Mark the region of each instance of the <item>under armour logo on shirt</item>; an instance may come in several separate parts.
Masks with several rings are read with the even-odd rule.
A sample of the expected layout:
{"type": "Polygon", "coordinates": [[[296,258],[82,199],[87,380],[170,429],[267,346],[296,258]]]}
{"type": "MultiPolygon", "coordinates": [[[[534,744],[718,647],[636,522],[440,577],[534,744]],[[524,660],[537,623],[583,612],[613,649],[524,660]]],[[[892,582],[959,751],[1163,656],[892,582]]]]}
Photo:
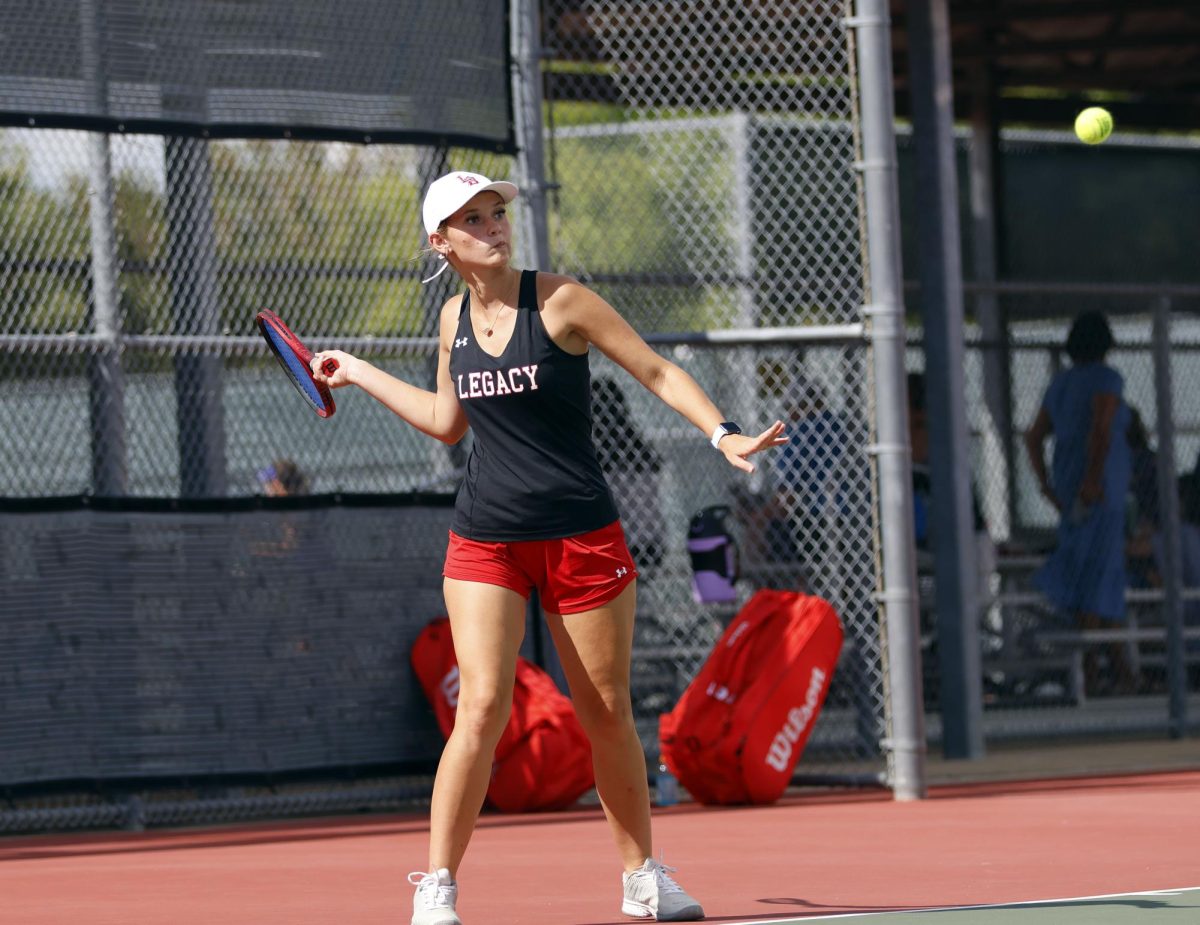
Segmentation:
{"type": "Polygon", "coordinates": [[[628,569],[624,567],[620,567],[616,569],[616,575],[618,578],[622,577],[628,573],[628,569]]]}
{"type": "Polygon", "coordinates": [[[469,339],[466,337],[454,339],[453,347],[459,347],[465,346],[469,343],[469,339]]]}

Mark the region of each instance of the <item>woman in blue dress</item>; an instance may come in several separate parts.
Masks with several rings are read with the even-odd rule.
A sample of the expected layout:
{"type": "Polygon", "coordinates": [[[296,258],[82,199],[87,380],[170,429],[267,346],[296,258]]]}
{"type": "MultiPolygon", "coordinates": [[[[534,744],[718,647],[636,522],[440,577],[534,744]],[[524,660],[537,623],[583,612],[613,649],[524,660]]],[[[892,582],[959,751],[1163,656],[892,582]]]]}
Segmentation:
{"type": "MultiPolygon", "coordinates": [[[[1123,398],[1123,378],[1104,361],[1115,340],[1104,314],[1091,310],[1075,318],[1065,347],[1073,365],[1056,375],[1048,387],[1037,416],[1025,436],[1026,450],[1043,494],[1060,513],[1057,546],[1035,578],[1035,584],[1060,611],[1072,614],[1083,630],[1110,627],[1126,622],[1125,511],[1131,476],[1131,454],[1125,437],[1131,413],[1123,398]],[[1047,473],[1044,446],[1051,434],[1055,438],[1051,470],[1047,473]]],[[[1108,645],[1110,676],[1102,679],[1098,651],[1085,650],[1085,670],[1088,687],[1107,680],[1118,690],[1131,690],[1134,681],[1122,643],[1108,645]]]]}

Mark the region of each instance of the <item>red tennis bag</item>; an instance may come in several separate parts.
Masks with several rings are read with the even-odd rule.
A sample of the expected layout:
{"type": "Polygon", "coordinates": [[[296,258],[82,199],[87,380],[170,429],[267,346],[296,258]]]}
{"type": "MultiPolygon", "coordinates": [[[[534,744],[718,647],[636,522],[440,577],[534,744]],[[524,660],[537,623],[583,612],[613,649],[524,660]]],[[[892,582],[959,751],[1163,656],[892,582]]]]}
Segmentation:
{"type": "Polygon", "coordinates": [[[670,713],[660,716],[660,744],[662,760],[695,799],[704,804],[771,803],[783,794],[825,699],[844,638],[840,622],[831,605],[820,598],[789,591],[760,590],[746,603],[721,636],[703,667],[670,713]]]}
{"type": "MultiPolygon", "coordinates": [[[[526,659],[518,658],[512,713],[495,751],[492,777],[486,794],[490,804],[502,812],[514,812],[565,809],[594,785],[590,746],[569,699],[560,692],[551,677],[526,659]]],[[[420,632],[411,651],[411,664],[433,708],[442,733],[448,737],[454,725],[458,699],[459,673],[448,618],[439,616],[420,632]]]]}

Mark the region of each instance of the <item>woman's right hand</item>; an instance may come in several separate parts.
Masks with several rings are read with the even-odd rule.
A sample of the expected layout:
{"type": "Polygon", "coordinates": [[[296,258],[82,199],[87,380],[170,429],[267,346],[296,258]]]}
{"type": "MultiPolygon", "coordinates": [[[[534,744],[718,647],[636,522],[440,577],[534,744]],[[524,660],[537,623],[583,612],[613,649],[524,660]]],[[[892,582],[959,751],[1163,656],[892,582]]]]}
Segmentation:
{"type": "Polygon", "coordinates": [[[353,384],[358,371],[365,362],[352,355],[340,350],[324,350],[314,355],[310,364],[315,382],[322,383],[333,389],[353,384]],[[332,375],[326,375],[321,368],[324,363],[330,359],[337,361],[338,367],[332,375]]]}
{"type": "Polygon", "coordinates": [[[755,471],[754,465],[747,461],[747,457],[773,447],[788,443],[788,437],[784,434],[785,426],[782,421],[777,421],[758,436],[728,434],[720,439],[717,447],[731,464],[738,468],[751,473],[755,471]]]}

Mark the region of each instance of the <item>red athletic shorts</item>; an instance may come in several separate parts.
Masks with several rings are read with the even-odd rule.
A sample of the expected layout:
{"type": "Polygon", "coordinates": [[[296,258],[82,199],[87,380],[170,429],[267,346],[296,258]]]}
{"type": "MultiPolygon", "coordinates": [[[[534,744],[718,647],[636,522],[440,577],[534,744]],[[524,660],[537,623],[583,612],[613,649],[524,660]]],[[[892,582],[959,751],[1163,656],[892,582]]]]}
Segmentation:
{"type": "Polygon", "coordinates": [[[471,540],[450,531],[443,575],[448,578],[492,584],[511,589],[528,599],[532,588],[538,588],[541,606],[549,613],[568,614],[586,611],[606,604],[614,598],[638,575],[618,520],[604,527],[584,534],[558,539],[509,542],[491,542],[471,540]]]}

